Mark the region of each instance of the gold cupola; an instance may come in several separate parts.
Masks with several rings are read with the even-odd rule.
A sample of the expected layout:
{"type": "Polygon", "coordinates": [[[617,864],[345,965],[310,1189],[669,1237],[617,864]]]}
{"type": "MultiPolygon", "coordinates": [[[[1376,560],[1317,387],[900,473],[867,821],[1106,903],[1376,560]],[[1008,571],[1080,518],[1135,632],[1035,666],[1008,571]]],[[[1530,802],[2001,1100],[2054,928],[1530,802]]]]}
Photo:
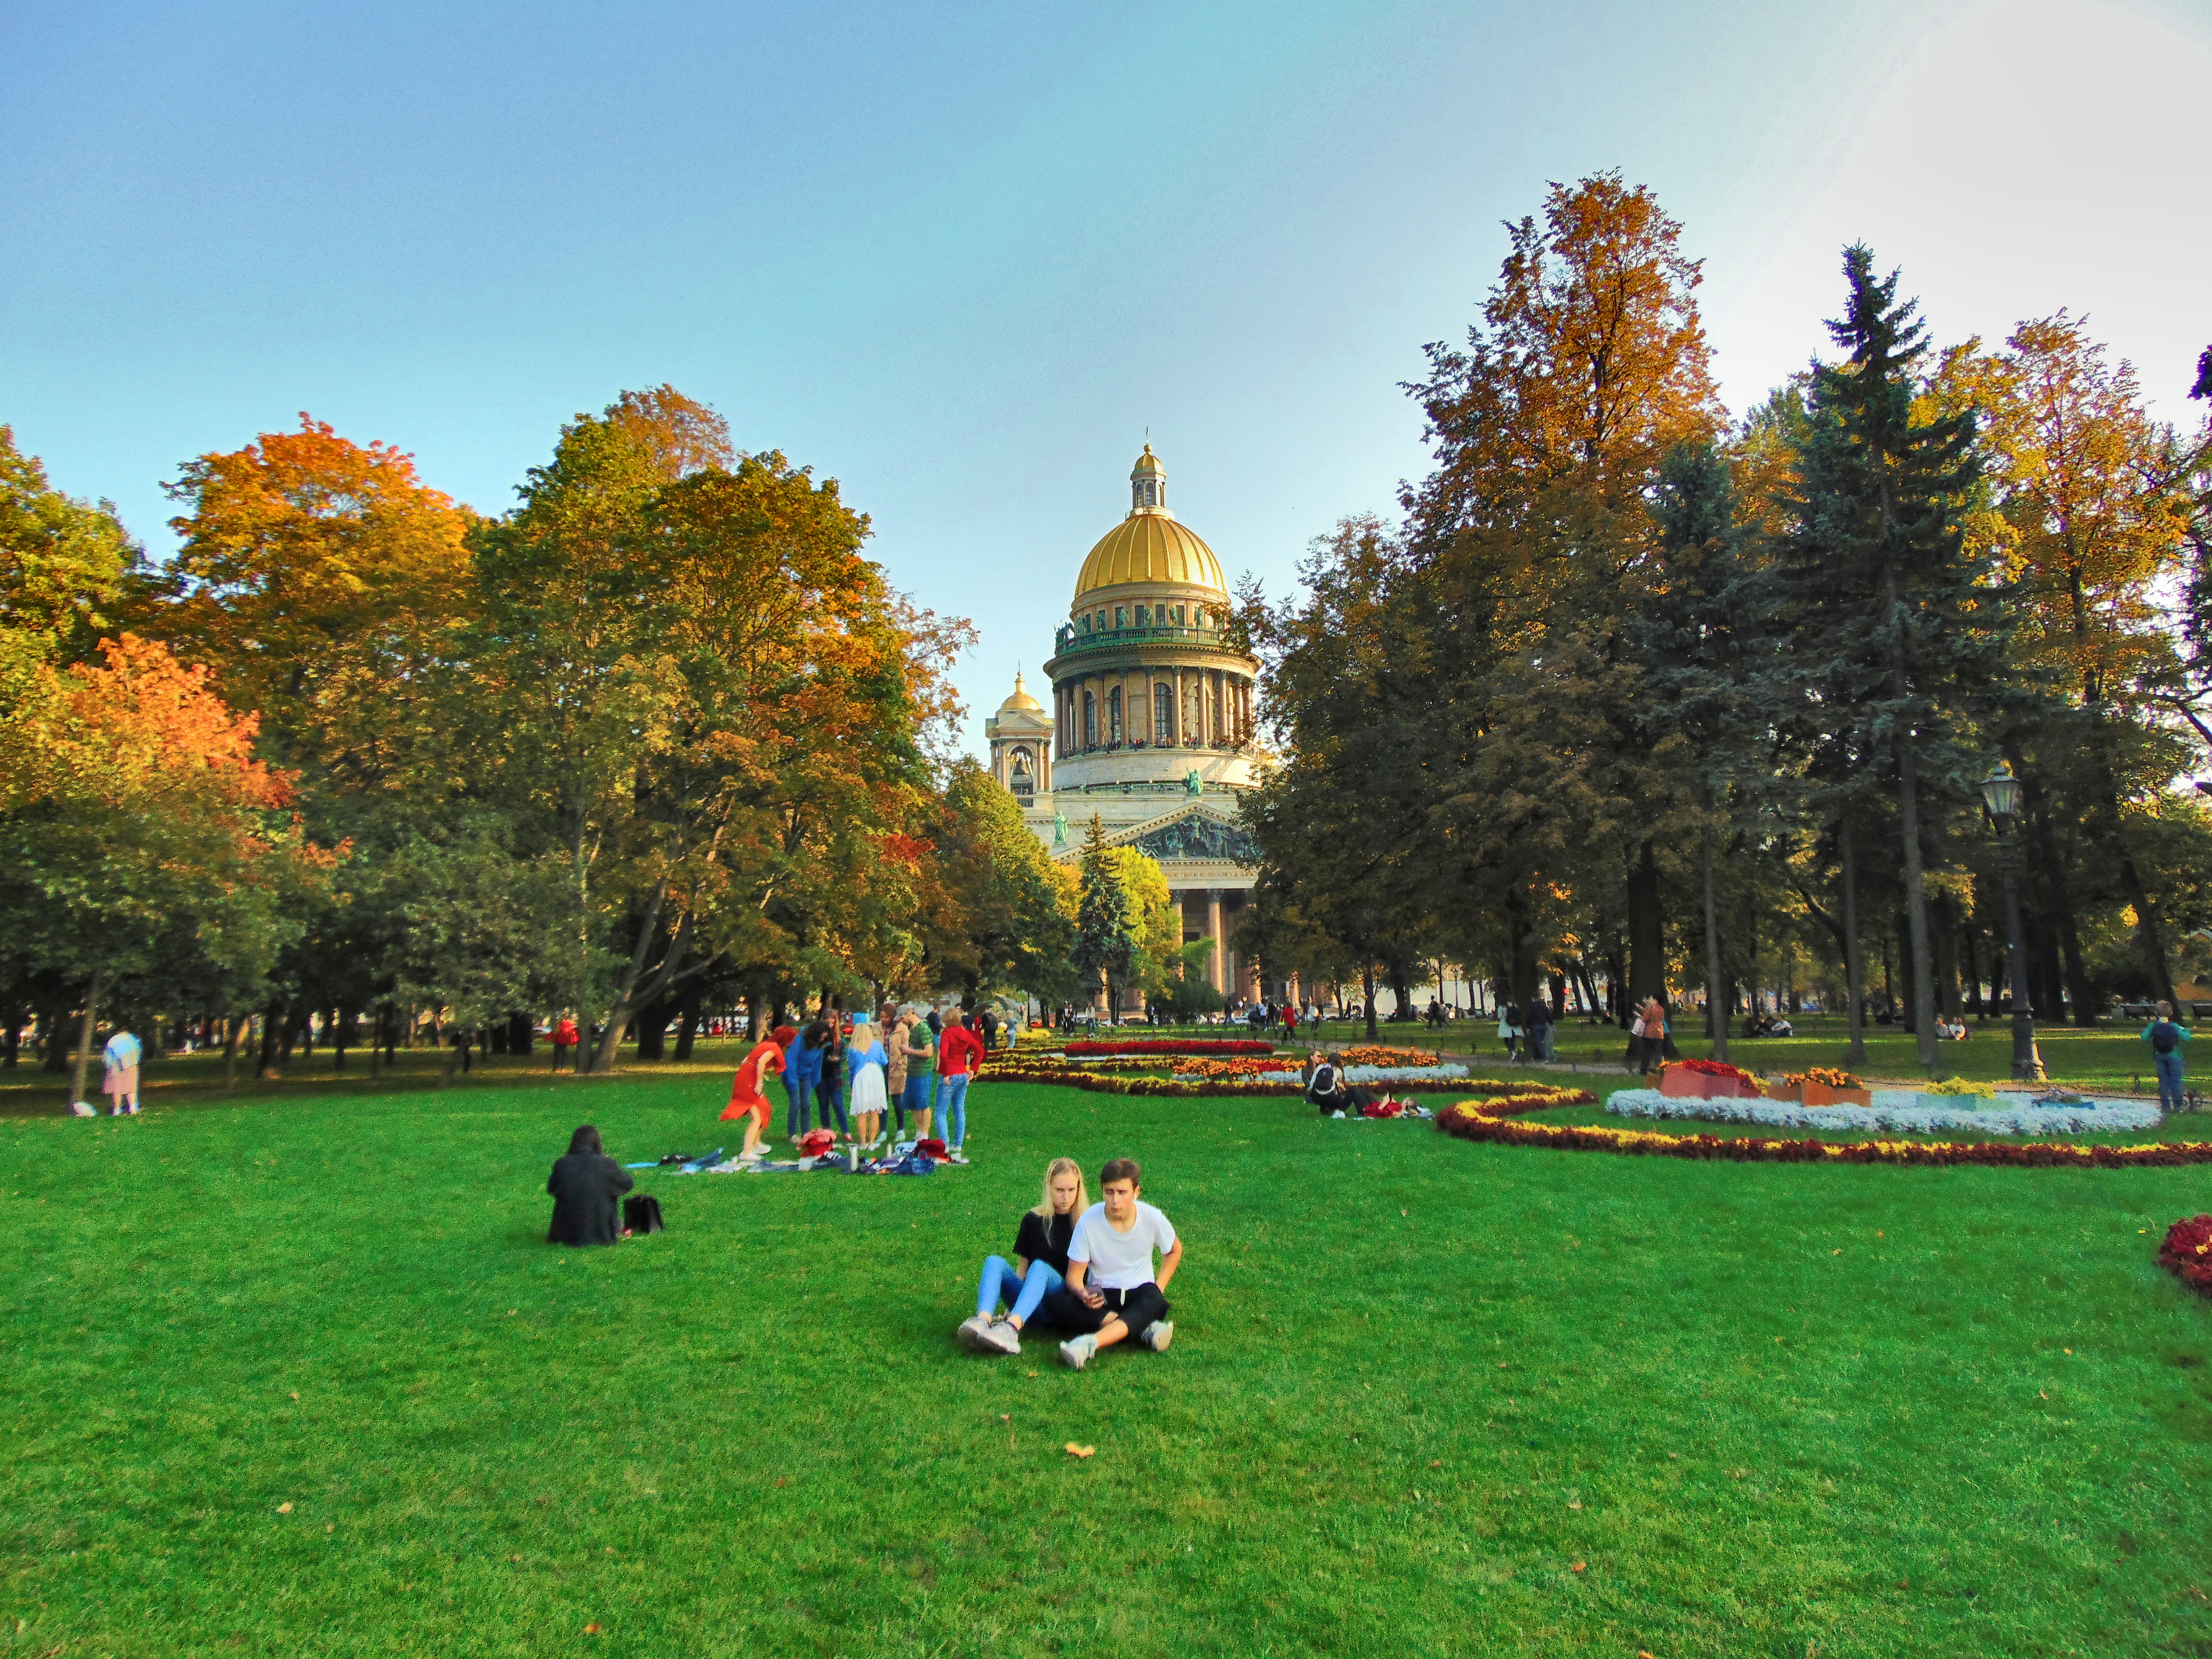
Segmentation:
{"type": "Polygon", "coordinates": [[[1147,441],[1131,473],[1132,505],[1127,517],[1095,544],[1081,567],[1074,592],[1077,605],[1092,590],[1136,583],[1166,583],[1206,589],[1227,600],[1225,580],[1218,560],[1203,538],[1178,522],[1166,504],[1164,468],[1147,441]]]}

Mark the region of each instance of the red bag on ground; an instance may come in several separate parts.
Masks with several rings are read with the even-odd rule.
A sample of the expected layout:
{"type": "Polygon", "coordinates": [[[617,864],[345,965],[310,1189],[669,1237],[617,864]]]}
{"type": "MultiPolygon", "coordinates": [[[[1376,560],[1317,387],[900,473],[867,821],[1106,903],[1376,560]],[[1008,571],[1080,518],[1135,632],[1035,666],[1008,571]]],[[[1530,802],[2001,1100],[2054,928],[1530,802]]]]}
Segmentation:
{"type": "Polygon", "coordinates": [[[939,1162],[947,1161],[948,1149],[941,1138],[933,1137],[919,1140],[913,1150],[917,1154],[939,1162]]]}
{"type": "Polygon", "coordinates": [[[818,1157],[830,1152],[835,1145],[835,1133],[825,1129],[816,1129],[809,1132],[799,1139],[799,1147],[802,1156],[818,1157]]]}

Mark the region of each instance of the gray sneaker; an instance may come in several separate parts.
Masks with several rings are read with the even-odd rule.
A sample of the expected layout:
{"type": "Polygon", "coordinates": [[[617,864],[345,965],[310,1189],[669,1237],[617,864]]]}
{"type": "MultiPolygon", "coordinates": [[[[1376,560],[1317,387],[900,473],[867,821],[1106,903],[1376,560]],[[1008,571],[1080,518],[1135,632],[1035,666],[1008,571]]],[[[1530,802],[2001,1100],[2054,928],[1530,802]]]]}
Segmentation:
{"type": "Polygon", "coordinates": [[[1148,1324],[1137,1336],[1139,1343],[1156,1352],[1165,1352],[1172,1341],[1174,1328],[1171,1321],[1157,1320],[1148,1324]]]}
{"type": "Polygon", "coordinates": [[[961,1323],[957,1334],[963,1346],[972,1352],[979,1353],[993,1352],[996,1346],[988,1334],[992,1323],[987,1316],[979,1314],[961,1323]]]}
{"type": "Polygon", "coordinates": [[[996,1352],[1018,1357],[1022,1351],[1018,1334],[1009,1323],[1002,1321],[993,1323],[982,1334],[981,1340],[996,1352]]]}
{"type": "Polygon", "coordinates": [[[1095,1335],[1084,1334],[1060,1344],[1059,1355],[1062,1364],[1071,1369],[1082,1370],[1098,1351],[1095,1335]]]}

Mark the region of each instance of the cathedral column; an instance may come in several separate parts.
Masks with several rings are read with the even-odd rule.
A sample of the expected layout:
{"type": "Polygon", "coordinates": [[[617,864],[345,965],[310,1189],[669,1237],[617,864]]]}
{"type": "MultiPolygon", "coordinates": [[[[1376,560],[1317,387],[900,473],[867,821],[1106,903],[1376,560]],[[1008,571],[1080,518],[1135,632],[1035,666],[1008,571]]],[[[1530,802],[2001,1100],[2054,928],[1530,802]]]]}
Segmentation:
{"type": "Polygon", "coordinates": [[[1184,746],[1186,715],[1184,699],[1185,690],[1182,668],[1178,665],[1173,670],[1172,694],[1174,701],[1171,734],[1175,746],[1180,750],[1184,746]]]}
{"type": "Polygon", "coordinates": [[[1227,996],[1227,982],[1225,962],[1225,945],[1223,930],[1222,891],[1218,889],[1206,890],[1206,933],[1212,946],[1209,962],[1209,981],[1217,991],[1227,996]]]}

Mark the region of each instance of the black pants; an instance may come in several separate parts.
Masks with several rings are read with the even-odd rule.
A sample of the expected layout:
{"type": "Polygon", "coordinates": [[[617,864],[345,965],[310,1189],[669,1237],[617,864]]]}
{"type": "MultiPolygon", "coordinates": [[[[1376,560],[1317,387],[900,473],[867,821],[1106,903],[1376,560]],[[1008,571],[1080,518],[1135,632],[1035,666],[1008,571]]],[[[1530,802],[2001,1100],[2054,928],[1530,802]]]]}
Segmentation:
{"type": "Polygon", "coordinates": [[[1063,1286],[1048,1292],[1041,1310],[1047,1323],[1073,1334],[1096,1333],[1109,1318],[1121,1317],[1132,1335],[1140,1334],[1150,1323],[1167,1317],[1170,1308],[1157,1284],[1148,1283],[1127,1291],[1103,1289],[1104,1304],[1094,1309],[1086,1304],[1079,1294],[1063,1286]]]}

